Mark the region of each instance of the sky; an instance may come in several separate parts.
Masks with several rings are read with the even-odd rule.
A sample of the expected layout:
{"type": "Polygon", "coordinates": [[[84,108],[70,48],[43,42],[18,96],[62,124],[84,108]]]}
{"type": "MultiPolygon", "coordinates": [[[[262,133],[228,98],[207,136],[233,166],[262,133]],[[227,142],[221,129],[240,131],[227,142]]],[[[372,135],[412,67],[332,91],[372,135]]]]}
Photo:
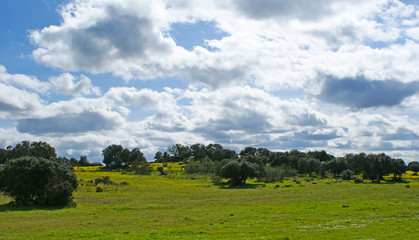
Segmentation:
{"type": "Polygon", "coordinates": [[[292,0],[225,0],[221,1],[179,0],[1,0],[0,6],[0,147],[13,146],[24,140],[49,142],[55,148],[59,156],[74,157],[87,156],[90,161],[102,162],[101,150],[112,144],[119,144],[129,149],[140,148],[150,162],[157,151],[165,151],[169,145],[180,143],[184,145],[218,143],[224,147],[238,151],[248,146],[268,148],[272,151],[285,151],[295,149],[302,151],[324,150],[336,156],[352,153],[384,153],[409,162],[419,158],[419,0],[292,0]]]}

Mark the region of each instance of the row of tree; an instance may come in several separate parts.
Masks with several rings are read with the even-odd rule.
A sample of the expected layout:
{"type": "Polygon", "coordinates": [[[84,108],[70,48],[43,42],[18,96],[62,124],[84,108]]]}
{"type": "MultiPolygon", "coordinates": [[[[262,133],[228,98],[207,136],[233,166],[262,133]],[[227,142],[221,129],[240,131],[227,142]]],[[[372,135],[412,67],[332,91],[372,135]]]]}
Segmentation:
{"type": "MultiPolygon", "coordinates": [[[[363,178],[378,182],[384,179],[385,175],[393,174],[393,180],[398,181],[406,170],[411,170],[417,173],[419,166],[418,162],[410,162],[407,167],[403,160],[398,158],[392,158],[384,153],[376,154],[367,154],[363,153],[353,154],[348,154],[343,157],[336,157],[327,153],[326,151],[317,151],[303,152],[296,150],[281,152],[272,152],[265,148],[245,147],[238,155],[235,151],[223,148],[220,144],[210,144],[206,146],[202,144],[194,144],[189,147],[181,144],[176,144],[168,147],[167,152],[156,152],[155,159],[156,162],[177,162],[182,161],[189,164],[184,168],[194,172],[200,171],[205,172],[214,172],[221,176],[220,171],[216,172],[217,166],[220,170],[220,164],[211,164],[214,163],[219,163],[225,159],[235,162],[229,164],[230,171],[234,165],[238,172],[243,167],[249,169],[247,162],[272,167],[278,167],[295,169],[298,173],[311,175],[316,174],[325,178],[327,171],[335,177],[341,176],[344,171],[345,177],[362,174],[363,178]],[[200,164],[192,163],[194,162],[200,162],[200,164]]],[[[259,171],[259,176],[263,175],[263,171],[259,171]]]]}
{"type": "Polygon", "coordinates": [[[220,144],[212,144],[204,145],[199,143],[189,146],[178,144],[172,145],[168,147],[166,152],[163,153],[159,151],[154,155],[155,162],[178,162],[191,160],[195,161],[199,161],[206,158],[210,159],[218,162],[224,159],[230,158],[234,158],[238,157],[237,153],[233,150],[223,148],[220,144]]]}

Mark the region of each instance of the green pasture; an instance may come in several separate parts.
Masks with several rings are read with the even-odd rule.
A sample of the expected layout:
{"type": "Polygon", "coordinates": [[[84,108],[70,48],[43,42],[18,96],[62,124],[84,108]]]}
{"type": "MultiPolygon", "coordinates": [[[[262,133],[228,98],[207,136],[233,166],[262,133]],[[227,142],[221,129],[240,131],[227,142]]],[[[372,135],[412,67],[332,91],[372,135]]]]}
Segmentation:
{"type": "Polygon", "coordinates": [[[300,178],[301,184],[297,184],[290,179],[280,183],[264,183],[253,181],[242,187],[214,186],[209,177],[197,175],[193,176],[185,175],[179,171],[171,171],[177,167],[173,165],[166,176],[161,176],[155,173],[149,176],[140,176],[130,173],[105,171],[97,167],[75,168],[80,184],[79,189],[73,194],[78,207],[57,208],[15,207],[9,203],[10,199],[0,195],[0,239],[419,239],[419,179],[406,174],[406,183],[360,184],[336,180],[330,178],[325,180],[300,178]],[[103,192],[96,192],[96,186],[90,180],[108,176],[115,184],[101,185],[103,192]]]}

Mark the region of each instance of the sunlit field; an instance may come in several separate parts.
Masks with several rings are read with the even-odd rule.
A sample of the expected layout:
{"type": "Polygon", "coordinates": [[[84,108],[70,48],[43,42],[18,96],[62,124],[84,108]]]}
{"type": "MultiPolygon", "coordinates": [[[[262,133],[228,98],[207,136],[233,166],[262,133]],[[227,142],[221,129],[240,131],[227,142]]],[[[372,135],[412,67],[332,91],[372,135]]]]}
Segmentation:
{"type": "MultiPolygon", "coordinates": [[[[225,185],[214,185],[208,175],[184,175],[179,164],[169,164],[164,170],[169,174],[161,177],[157,171],[147,176],[139,176],[130,172],[107,171],[99,167],[75,167],[80,186],[74,196],[77,207],[55,208],[15,207],[9,203],[10,199],[0,195],[0,239],[417,239],[419,226],[419,178],[410,172],[404,175],[405,183],[361,184],[328,178],[323,179],[299,177],[300,185],[290,179],[280,182],[267,184],[254,180],[242,187],[229,187],[225,185]],[[108,176],[113,183],[95,185],[91,180],[108,176]],[[96,192],[97,185],[102,188],[104,192],[96,192]]],[[[162,166],[156,163],[153,168],[162,166]]]]}

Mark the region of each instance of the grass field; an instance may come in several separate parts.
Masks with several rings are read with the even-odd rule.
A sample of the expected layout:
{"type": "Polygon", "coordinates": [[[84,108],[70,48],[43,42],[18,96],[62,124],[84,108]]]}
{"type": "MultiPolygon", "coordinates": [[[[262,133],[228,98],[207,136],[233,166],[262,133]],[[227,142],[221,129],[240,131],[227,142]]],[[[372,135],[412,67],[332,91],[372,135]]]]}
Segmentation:
{"type": "Polygon", "coordinates": [[[407,176],[407,183],[385,184],[357,184],[345,182],[337,182],[333,179],[322,180],[314,179],[315,184],[302,179],[301,186],[291,181],[281,183],[268,184],[253,182],[241,188],[233,188],[214,186],[208,178],[201,176],[192,177],[173,171],[166,176],[153,175],[147,176],[140,176],[127,173],[102,171],[97,168],[77,168],[76,173],[82,184],[74,195],[78,206],[74,208],[58,208],[14,207],[8,204],[10,199],[0,195],[0,239],[419,239],[419,182],[417,177],[407,176]],[[105,191],[97,193],[94,184],[90,180],[108,175],[116,184],[102,186],[105,191]],[[285,189],[285,184],[294,185],[285,189]],[[130,185],[120,185],[125,181],[130,185]],[[276,184],[281,187],[274,188],[276,184]]]}

